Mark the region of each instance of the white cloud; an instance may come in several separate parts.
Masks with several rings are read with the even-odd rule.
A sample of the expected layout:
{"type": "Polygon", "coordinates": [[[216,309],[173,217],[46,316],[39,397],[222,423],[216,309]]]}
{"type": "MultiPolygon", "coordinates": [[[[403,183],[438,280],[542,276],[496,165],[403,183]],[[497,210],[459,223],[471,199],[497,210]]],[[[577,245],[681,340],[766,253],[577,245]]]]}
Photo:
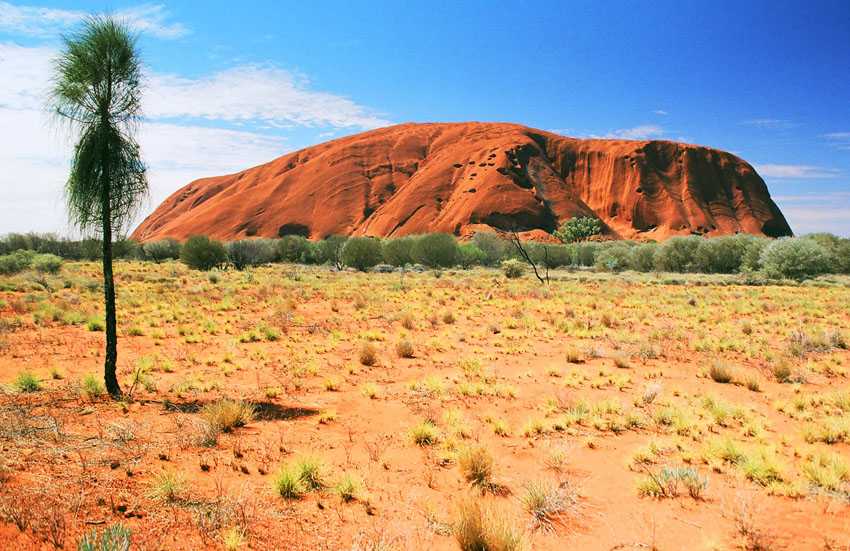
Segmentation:
{"type": "Polygon", "coordinates": [[[660,116],[665,116],[669,114],[668,112],[664,110],[658,109],[659,110],[654,110],[653,113],[660,116]]]}
{"type": "MultiPolygon", "coordinates": [[[[19,110],[0,108],[0,128],[14,128],[15,132],[0,132],[0,189],[4,189],[4,201],[15,209],[4,209],[0,234],[12,231],[71,231],[66,225],[62,192],[70,161],[71,142],[59,133],[50,130],[46,115],[36,110],[19,110]]],[[[280,137],[233,130],[152,122],[142,125],[138,136],[144,159],[149,169],[150,200],[143,212],[148,212],[179,187],[199,177],[227,174],[269,161],[286,152],[286,141],[280,137]]]]}
{"type": "Polygon", "coordinates": [[[665,134],[665,130],[660,125],[646,124],[630,128],[614,130],[603,136],[594,136],[598,137],[618,139],[641,140],[660,138],[665,134]]]}
{"type": "Polygon", "coordinates": [[[792,128],[797,126],[797,124],[791,121],[783,119],[765,118],[758,119],[752,119],[744,121],[741,124],[758,128],[775,130],[792,128]]]}
{"type": "MultiPolygon", "coordinates": [[[[307,80],[277,68],[262,66],[244,66],[196,79],[150,74],[144,104],[148,120],[141,125],[138,137],[149,172],[151,195],[145,213],[182,185],[200,177],[227,174],[269,161],[285,153],[289,146],[277,129],[296,126],[317,128],[321,132],[337,132],[342,128],[370,128],[387,123],[347,98],[311,89],[307,80]],[[222,128],[222,124],[244,126],[245,130],[222,128]],[[187,122],[187,118],[204,119],[204,124],[187,122]]],[[[14,205],[14,209],[3,209],[0,233],[12,231],[48,231],[69,232],[63,207],[62,191],[68,168],[72,143],[51,126],[45,107],[52,59],[57,51],[43,47],[26,47],[0,42],[0,126],[0,185],[7,205],[14,205]]]]}
{"type": "Polygon", "coordinates": [[[753,166],[762,177],[784,179],[816,179],[833,178],[842,174],[840,170],[809,165],[783,164],[757,164],[753,166]]]}
{"type": "Polygon", "coordinates": [[[155,118],[168,118],[187,117],[229,121],[259,121],[283,127],[289,125],[376,128],[390,123],[349,99],[338,95],[312,90],[308,79],[277,67],[266,65],[243,65],[198,78],[189,78],[173,75],[150,75],[149,90],[145,103],[146,114],[155,118]]]}
{"type": "MultiPolygon", "coordinates": [[[[78,10],[68,10],[31,6],[14,5],[7,2],[0,2],[0,30],[20,34],[47,38],[53,37],[80,23],[90,13],[78,10]]],[[[110,13],[115,17],[123,21],[135,31],[163,39],[172,39],[181,37],[188,33],[188,29],[180,23],[168,22],[169,14],[165,6],[160,4],[143,4],[138,6],[110,13]]]]}
{"type": "Polygon", "coordinates": [[[3,84],[0,88],[0,107],[9,107],[17,109],[41,109],[45,104],[45,100],[49,85],[50,61],[55,55],[55,50],[44,47],[24,47],[7,43],[0,43],[0,80],[3,84]]]}

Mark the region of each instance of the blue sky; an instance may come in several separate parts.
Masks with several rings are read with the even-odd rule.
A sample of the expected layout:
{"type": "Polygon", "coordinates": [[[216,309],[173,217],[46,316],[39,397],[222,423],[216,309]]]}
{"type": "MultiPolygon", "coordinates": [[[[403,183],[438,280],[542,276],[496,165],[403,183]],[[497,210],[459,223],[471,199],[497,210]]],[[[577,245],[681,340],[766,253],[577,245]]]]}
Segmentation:
{"type": "Polygon", "coordinates": [[[146,214],[171,192],[195,178],[235,171],[314,143],[388,124],[410,121],[512,121],[569,135],[683,140],[731,151],[756,166],[796,232],[827,231],[850,236],[850,2],[598,2],[512,2],[171,2],[167,3],[91,2],[0,3],[0,167],[0,186],[8,199],[0,208],[0,232],[33,230],[68,232],[60,192],[67,167],[68,141],[48,125],[43,108],[51,57],[59,46],[59,34],[73,30],[85,13],[108,12],[123,18],[140,33],[147,74],[146,122],[140,137],[149,166],[152,191],[146,214]]]}

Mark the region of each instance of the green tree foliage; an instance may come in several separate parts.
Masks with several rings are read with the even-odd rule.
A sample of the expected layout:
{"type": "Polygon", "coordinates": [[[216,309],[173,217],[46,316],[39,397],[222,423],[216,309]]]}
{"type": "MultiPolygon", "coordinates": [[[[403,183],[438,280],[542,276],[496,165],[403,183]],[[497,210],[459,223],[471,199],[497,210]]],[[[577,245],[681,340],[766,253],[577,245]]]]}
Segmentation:
{"type": "Polygon", "coordinates": [[[29,268],[36,254],[31,251],[25,250],[17,250],[12,253],[0,256],[0,275],[13,275],[29,268]]]}
{"type": "Polygon", "coordinates": [[[242,270],[247,267],[261,265],[274,261],[277,255],[277,251],[273,241],[265,239],[247,239],[227,243],[226,248],[228,258],[233,265],[238,270],[242,270]]]}
{"type": "Polygon", "coordinates": [[[649,242],[645,243],[639,243],[630,249],[630,256],[629,263],[632,269],[641,272],[650,272],[654,270],[656,265],[655,259],[655,255],[659,245],[654,242],[649,242]]]}
{"type": "Polygon", "coordinates": [[[590,237],[600,234],[602,230],[602,225],[599,219],[592,217],[574,217],[563,223],[555,233],[556,237],[565,243],[572,243],[586,240],[590,237]]]}
{"type": "Polygon", "coordinates": [[[310,242],[307,238],[299,235],[286,235],[277,240],[277,259],[285,262],[302,263],[306,263],[309,257],[311,251],[310,242]]]}
{"type": "Polygon", "coordinates": [[[632,247],[625,243],[620,242],[616,242],[607,246],[601,248],[600,252],[595,257],[595,265],[597,269],[605,271],[618,272],[631,268],[631,251],[632,247]]]}
{"type": "Polygon", "coordinates": [[[822,245],[815,240],[802,238],[785,237],[771,242],[762,250],[760,261],[764,273],[769,277],[802,280],[828,272],[830,268],[830,258],[829,251],[822,245]]]}
{"type": "Polygon", "coordinates": [[[405,237],[385,240],[382,245],[383,249],[382,255],[385,263],[399,267],[414,263],[412,252],[415,241],[414,237],[407,236],[405,237]]]}
{"type": "Polygon", "coordinates": [[[502,238],[497,234],[489,232],[478,232],[473,235],[473,243],[484,253],[485,257],[484,264],[490,266],[497,266],[504,260],[513,257],[515,253],[513,247],[509,241],[502,238]]]}
{"type": "Polygon", "coordinates": [[[142,249],[145,258],[158,263],[166,260],[179,258],[181,247],[180,243],[176,239],[168,238],[143,244],[142,249]]]}
{"type": "Polygon", "coordinates": [[[342,252],[348,239],[346,236],[332,235],[318,243],[318,263],[328,263],[332,265],[337,269],[341,269],[343,265],[342,258],[342,252]]]}
{"type": "Polygon", "coordinates": [[[72,222],[83,231],[99,234],[102,244],[106,337],[104,376],[107,390],[114,397],[119,397],[121,392],[116,376],[117,348],[117,328],[113,274],[113,237],[132,220],[148,189],[145,169],[134,134],[141,117],[141,64],[134,36],[126,26],[110,18],[91,18],[85,21],[80,32],[64,39],[64,47],[55,64],[52,89],[50,101],[59,121],[65,123],[78,136],[65,189],[68,211],[72,222]]]}
{"type": "Polygon", "coordinates": [[[656,267],[659,271],[678,272],[682,273],[685,272],[693,271],[695,254],[703,238],[696,236],[676,236],[664,241],[659,247],[655,255],[656,267]]]}
{"type": "Polygon", "coordinates": [[[365,271],[381,262],[382,258],[382,251],[381,242],[377,239],[369,237],[354,237],[348,239],[343,248],[341,258],[343,264],[361,271],[365,271]]]}
{"type": "Polygon", "coordinates": [[[412,258],[416,262],[432,268],[453,266],[457,263],[458,251],[458,246],[456,241],[453,236],[445,233],[434,233],[420,236],[415,239],[411,251],[412,258]]]}
{"type": "Polygon", "coordinates": [[[476,265],[483,265],[486,260],[486,254],[473,243],[464,243],[458,246],[458,264],[465,269],[468,269],[476,265]]]}
{"type": "Polygon", "coordinates": [[[227,262],[228,258],[227,252],[223,244],[206,236],[192,236],[182,246],[181,251],[180,260],[188,266],[197,270],[209,270],[213,268],[222,266],[227,262]]]}
{"type": "Polygon", "coordinates": [[[59,272],[62,266],[62,258],[56,255],[46,253],[48,254],[39,254],[34,257],[32,263],[32,267],[38,272],[46,274],[55,274],[59,272]]]}

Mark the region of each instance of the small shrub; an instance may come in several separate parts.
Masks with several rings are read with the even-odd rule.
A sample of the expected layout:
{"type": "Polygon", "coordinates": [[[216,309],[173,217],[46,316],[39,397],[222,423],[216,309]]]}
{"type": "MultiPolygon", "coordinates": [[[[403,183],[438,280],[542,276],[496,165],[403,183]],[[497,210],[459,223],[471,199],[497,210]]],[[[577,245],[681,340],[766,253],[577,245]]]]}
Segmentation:
{"type": "Polygon", "coordinates": [[[707,479],[701,476],[695,469],[688,467],[682,467],[676,468],[664,467],[658,474],[649,473],[638,485],[638,491],[641,496],[660,498],[673,498],[678,496],[681,490],[680,485],[684,487],[690,497],[694,499],[700,499],[708,483],[707,479]]]}
{"type": "Polygon", "coordinates": [[[491,505],[484,505],[481,500],[469,497],[462,500],[458,505],[458,517],[452,526],[452,531],[460,551],[520,551],[523,547],[523,541],[520,534],[516,531],[515,523],[491,505]]]}
{"type": "Polygon", "coordinates": [[[561,225],[554,235],[565,243],[571,243],[585,240],[593,236],[600,234],[602,230],[602,225],[599,219],[592,217],[575,217],[568,220],[561,225]]]}
{"type": "Polygon", "coordinates": [[[400,267],[414,263],[413,257],[411,252],[413,247],[414,241],[414,237],[403,237],[395,239],[389,239],[383,242],[382,247],[382,255],[385,262],[390,265],[400,267]]]}
{"type": "Polygon", "coordinates": [[[236,401],[228,399],[222,399],[215,402],[207,404],[200,410],[200,415],[209,425],[222,432],[229,432],[235,428],[244,426],[252,421],[255,415],[255,407],[251,404],[241,401],[236,401]]]}
{"type": "Polygon", "coordinates": [[[347,240],[341,254],[341,260],[345,265],[364,272],[381,262],[382,258],[381,242],[375,238],[365,237],[354,237],[347,240]]]}
{"type": "Polygon", "coordinates": [[[487,232],[480,232],[474,234],[472,242],[484,255],[484,264],[490,266],[494,266],[511,257],[513,253],[513,247],[510,242],[502,238],[498,234],[487,232]]]}
{"type": "Polygon", "coordinates": [[[401,339],[396,345],[396,351],[397,355],[401,358],[414,358],[414,346],[410,341],[406,339],[401,339]]]}
{"type": "Polygon", "coordinates": [[[457,261],[459,252],[457,242],[451,235],[444,233],[434,233],[421,236],[415,239],[411,251],[411,255],[414,261],[431,268],[447,267],[451,267],[455,265],[457,261]]]}
{"type": "Polygon", "coordinates": [[[104,323],[101,319],[93,318],[87,322],[87,329],[92,332],[100,332],[104,331],[105,327],[104,323]]]}
{"type": "Polygon", "coordinates": [[[776,381],[781,383],[785,383],[790,382],[792,375],[792,371],[791,367],[788,362],[784,360],[780,360],[772,366],[772,373],[776,381]]]}
{"type": "Polygon", "coordinates": [[[186,482],[184,477],[179,473],[175,471],[163,471],[156,475],[149,485],[148,497],[156,501],[169,502],[174,502],[180,499],[186,487],[186,482]]]}
{"type": "Polygon", "coordinates": [[[493,479],[494,468],[492,455],[482,446],[473,446],[465,449],[458,455],[458,466],[465,480],[472,485],[477,487],[484,491],[488,490],[495,486],[493,479]]]}
{"type": "Polygon", "coordinates": [[[148,259],[158,263],[167,260],[180,258],[181,245],[177,240],[169,238],[143,244],[142,249],[144,256],[148,259]]]}
{"type": "Polygon", "coordinates": [[[541,527],[548,530],[553,529],[555,523],[559,521],[562,516],[569,513],[575,514],[579,505],[578,493],[567,483],[559,485],[547,482],[539,481],[528,484],[521,499],[523,505],[527,512],[531,514],[534,527],[541,527]]]}
{"type": "Polygon", "coordinates": [[[29,393],[41,390],[41,385],[40,381],[31,371],[25,370],[18,373],[12,385],[20,392],[24,392],[29,393]]]}
{"type": "Polygon", "coordinates": [[[334,491],[340,498],[343,502],[351,502],[361,499],[364,493],[364,488],[362,480],[358,477],[347,472],[334,487],[334,491]]]}
{"type": "Polygon", "coordinates": [[[297,473],[307,489],[311,491],[322,490],[326,485],[324,481],[325,471],[325,466],[323,461],[318,457],[314,455],[304,455],[296,460],[295,467],[297,473]]]}
{"type": "Polygon", "coordinates": [[[249,239],[230,242],[226,244],[227,257],[237,270],[242,270],[248,267],[262,265],[273,261],[277,254],[273,245],[269,240],[257,239],[249,239]]]}
{"type": "Polygon", "coordinates": [[[650,272],[654,271],[656,266],[655,255],[658,248],[658,243],[640,243],[630,249],[630,255],[629,264],[633,270],[641,272],[650,272]]]}
{"type": "Polygon", "coordinates": [[[61,269],[63,261],[61,257],[51,254],[41,254],[36,256],[35,256],[32,262],[32,266],[36,271],[40,273],[57,274],[61,269]]]}
{"type": "Polygon", "coordinates": [[[328,237],[317,244],[317,263],[328,263],[337,269],[341,269],[343,265],[342,256],[342,252],[346,243],[348,238],[344,236],[334,235],[328,237]]]}
{"type": "Polygon", "coordinates": [[[364,343],[359,352],[359,360],[362,365],[367,366],[373,366],[377,364],[377,349],[370,343],[364,343]]]}
{"type": "Polygon", "coordinates": [[[462,268],[467,269],[471,268],[472,266],[485,264],[487,259],[486,255],[478,246],[473,243],[465,243],[458,246],[457,262],[462,268]]]}
{"type": "Polygon", "coordinates": [[[307,491],[307,486],[301,478],[300,474],[293,466],[283,466],[275,476],[273,482],[273,486],[277,493],[283,498],[292,500],[301,498],[307,491]]]}
{"type": "MultiPolygon", "coordinates": [[[[311,243],[306,237],[299,235],[284,235],[273,244],[269,243],[269,249],[268,253],[271,258],[275,258],[281,261],[293,263],[308,263],[311,259],[311,243]]],[[[321,257],[320,249],[317,254],[321,257]]]]}
{"type": "Polygon", "coordinates": [[[122,524],[119,523],[108,526],[102,533],[98,534],[97,529],[93,529],[89,534],[84,535],[77,547],[77,551],[129,551],[132,543],[131,530],[125,527],[122,524]]]}
{"type": "Polygon", "coordinates": [[[501,266],[504,274],[508,279],[514,279],[519,278],[523,276],[525,272],[525,265],[521,261],[514,259],[503,261],[501,266]]]}
{"type": "Polygon", "coordinates": [[[439,432],[436,426],[430,421],[426,420],[413,427],[410,432],[411,438],[414,442],[416,444],[420,446],[428,446],[436,444],[439,440],[439,432]]]}
{"type": "Polygon", "coordinates": [[[696,268],[694,261],[696,251],[704,239],[696,236],[675,236],[663,242],[656,251],[655,255],[656,269],[661,271],[676,272],[680,273],[694,271],[696,268]]]}
{"type": "Polygon", "coordinates": [[[104,395],[105,391],[105,387],[99,378],[93,374],[87,374],[82,380],[80,390],[82,396],[87,399],[93,400],[104,395]]]}
{"type": "Polygon", "coordinates": [[[27,251],[19,250],[6,255],[0,256],[0,275],[12,275],[20,272],[30,267],[33,260],[34,254],[32,251],[27,251]]]}
{"type": "Polygon", "coordinates": [[[595,256],[595,266],[597,270],[613,272],[619,272],[630,268],[631,256],[631,247],[625,244],[617,243],[606,247],[595,256]]]}
{"type": "Polygon", "coordinates": [[[786,237],[773,241],[765,247],[760,256],[760,263],[765,274],[769,277],[802,280],[826,273],[830,268],[830,259],[829,252],[821,245],[814,240],[786,237]]]}
{"type": "Polygon", "coordinates": [[[709,377],[716,382],[724,384],[731,383],[734,378],[734,374],[731,368],[724,364],[716,361],[709,370],[709,377]]]}
{"type": "Polygon", "coordinates": [[[206,271],[216,267],[222,266],[228,260],[226,248],[218,241],[212,240],[205,236],[192,236],[182,245],[180,256],[181,261],[191,268],[198,270],[206,271]]]}

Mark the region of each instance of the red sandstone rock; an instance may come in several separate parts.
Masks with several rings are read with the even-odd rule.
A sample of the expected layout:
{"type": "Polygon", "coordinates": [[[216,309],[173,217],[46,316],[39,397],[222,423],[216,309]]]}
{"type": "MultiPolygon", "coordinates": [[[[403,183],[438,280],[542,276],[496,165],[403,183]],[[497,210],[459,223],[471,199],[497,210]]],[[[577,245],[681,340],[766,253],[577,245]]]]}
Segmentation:
{"type": "Polygon", "coordinates": [[[496,123],[452,123],[448,124],[405,124],[371,131],[313,146],[232,175],[199,179],[178,190],[145,219],[131,237],[143,241],[203,234],[226,241],[253,236],[272,237],[294,232],[317,239],[333,234],[392,237],[430,232],[446,232],[461,236],[488,229],[516,229],[540,238],[573,216],[596,216],[606,224],[605,232],[614,238],[657,239],[692,233],[719,235],[741,232],[772,236],[791,235],[791,229],[771,198],[764,182],[749,163],[729,153],[705,147],[666,141],[641,141],[570,138],[514,124],[496,123]]]}

